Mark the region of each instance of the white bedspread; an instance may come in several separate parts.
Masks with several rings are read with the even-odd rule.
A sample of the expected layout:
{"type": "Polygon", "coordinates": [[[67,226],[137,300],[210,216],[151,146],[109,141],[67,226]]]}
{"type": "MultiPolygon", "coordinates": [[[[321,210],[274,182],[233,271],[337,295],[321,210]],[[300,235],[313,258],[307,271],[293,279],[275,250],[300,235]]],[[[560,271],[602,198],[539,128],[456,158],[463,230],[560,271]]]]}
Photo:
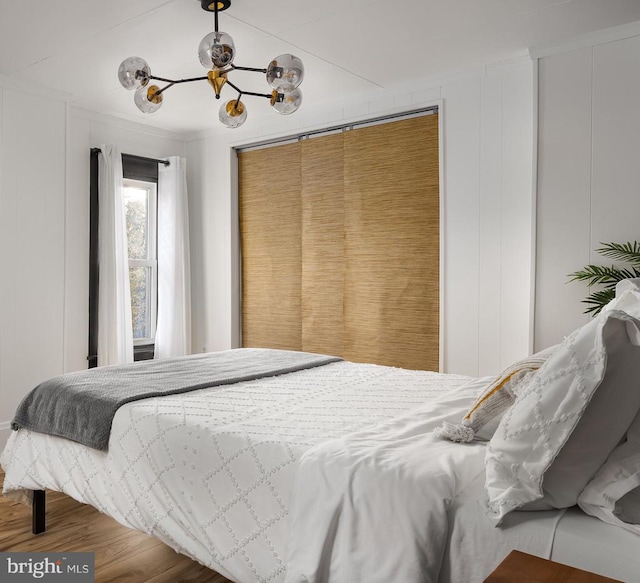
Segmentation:
{"type": "Polygon", "coordinates": [[[444,421],[459,422],[462,413],[477,395],[476,389],[463,388],[376,427],[320,444],[306,453],[300,461],[292,505],[290,524],[287,583],[370,583],[374,582],[437,583],[449,532],[447,512],[454,497],[484,471],[484,445],[479,443],[462,445],[437,438],[430,432],[444,421]]]}
{"type": "MultiPolygon", "coordinates": [[[[154,535],[170,546],[235,581],[243,583],[284,581],[286,569],[289,501],[300,457],[309,449],[328,440],[356,434],[344,444],[364,454],[354,465],[365,469],[354,481],[355,502],[367,505],[359,496],[372,491],[377,505],[386,497],[401,514],[409,495],[411,512],[396,523],[384,524],[393,508],[374,518],[372,528],[381,525],[371,540],[398,548],[398,537],[410,528],[423,529],[410,552],[421,561],[434,558],[447,535],[440,515],[428,515],[424,505],[435,504],[437,508],[475,473],[482,446],[463,447],[434,440],[419,433],[428,430],[454,409],[437,400],[469,379],[465,377],[341,362],[282,376],[130,403],[120,408],[114,419],[108,452],[93,450],[70,441],[23,430],[12,434],[0,461],[6,472],[4,492],[18,497],[25,489],[54,489],[90,504],[128,526],[154,535]],[[402,496],[390,494],[397,476],[410,470],[412,478],[402,496]],[[386,433],[369,444],[365,428],[379,425],[390,420],[386,433]],[[375,462],[383,462],[384,476],[367,481],[367,469],[375,462]],[[394,433],[401,438],[399,445],[384,444],[394,433]],[[406,452],[417,468],[410,468],[400,455],[406,452]],[[429,417],[434,412],[441,417],[432,421],[429,417]],[[468,463],[455,465],[468,455],[468,463]],[[427,549],[422,553],[418,548],[424,543],[427,549]]],[[[302,526],[298,510],[293,531],[312,544],[321,540],[312,523],[302,526]]],[[[330,491],[329,484],[310,484],[309,496],[330,491]]],[[[458,414],[475,398],[476,394],[457,397],[458,414]]],[[[328,455],[339,441],[315,449],[314,456],[328,455]]],[[[364,538],[361,556],[375,549],[364,538]]],[[[375,578],[369,580],[402,581],[399,577],[375,578]]],[[[295,566],[305,564],[306,553],[295,566]]],[[[321,504],[312,511],[320,513],[321,504]]]]}

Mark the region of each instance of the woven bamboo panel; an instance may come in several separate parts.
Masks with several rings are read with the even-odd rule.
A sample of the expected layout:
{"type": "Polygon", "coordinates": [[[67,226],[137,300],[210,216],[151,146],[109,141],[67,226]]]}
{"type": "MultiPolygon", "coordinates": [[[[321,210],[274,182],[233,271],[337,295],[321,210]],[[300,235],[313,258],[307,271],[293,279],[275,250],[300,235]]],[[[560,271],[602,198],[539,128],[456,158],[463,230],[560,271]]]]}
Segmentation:
{"type": "Polygon", "coordinates": [[[344,150],[345,228],[344,357],[349,360],[376,363],[412,369],[439,370],[439,216],[438,123],[437,114],[354,130],[345,134],[344,150]]]}
{"type": "Polygon", "coordinates": [[[301,141],[302,175],[302,346],[305,351],[342,355],[344,350],[343,333],[344,237],[343,135],[338,134],[301,141]]]}
{"type": "Polygon", "coordinates": [[[439,240],[438,121],[436,114],[240,154],[239,176],[243,285],[242,309],[244,346],[263,346],[341,355],[349,360],[418,369],[439,370],[439,240]]]}
{"type": "Polygon", "coordinates": [[[244,347],[264,347],[297,350],[302,350],[301,318],[302,236],[301,163],[300,145],[296,143],[240,153],[238,157],[239,187],[239,207],[242,261],[242,334],[244,347]]]}

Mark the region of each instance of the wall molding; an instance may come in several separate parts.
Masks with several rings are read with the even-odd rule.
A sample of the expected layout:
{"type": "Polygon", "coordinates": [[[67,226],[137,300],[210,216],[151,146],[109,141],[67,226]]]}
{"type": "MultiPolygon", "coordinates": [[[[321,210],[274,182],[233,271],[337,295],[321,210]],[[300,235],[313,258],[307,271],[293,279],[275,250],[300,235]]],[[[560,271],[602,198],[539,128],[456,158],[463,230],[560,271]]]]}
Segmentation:
{"type": "Polygon", "coordinates": [[[124,118],[87,110],[70,104],[69,111],[70,115],[76,117],[122,129],[133,131],[155,137],[185,142],[188,134],[181,132],[164,129],[144,124],[124,118]]]}
{"type": "Polygon", "coordinates": [[[5,89],[18,91],[39,96],[45,96],[49,99],[66,102],[68,102],[72,97],[70,93],[57,91],[36,83],[23,81],[14,79],[5,75],[0,74],[0,89],[5,89]]]}
{"type": "Polygon", "coordinates": [[[424,99],[415,96],[425,92],[437,92],[441,87],[472,79],[504,74],[529,66],[532,60],[530,54],[526,53],[509,59],[461,69],[439,75],[398,84],[385,89],[359,93],[350,97],[348,101],[338,99],[323,103],[321,107],[305,110],[300,117],[297,126],[286,126],[280,131],[266,133],[262,131],[261,120],[256,120],[252,131],[242,131],[242,137],[238,136],[241,132],[237,130],[234,135],[238,138],[229,136],[229,129],[222,127],[215,127],[184,134],[186,143],[212,139],[222,139],[232,147],[237,147],[247,143],[280,138],[287,135],[317,130],[344,122],[357,122],[378,116],[392,115],[420,107],[428,107],[440,98],[440,94],[424,99]],[[374,104],[379,100],[387,100],[393,104],[386,108],[365,111],[356,115],[340,115],[334,119],[336,123],[326,122],[312,122],[315,113],[340,112],[346,109],[353,110],[364,108],[369,104],[374,104]],[[401,105],[396,104],[409,98],[410,103],[401,105]]]}
{"type": "Polygon", "coordinates": [[[539,59],[561,53],[609,43],[635,37],[640,35],[640,21],[634,22],[593,32],[578,36],[560,43],[536,46],[532,47],[529,52],[532,59],[539,59]]]}
{"type": "Polygon", "coordinates": [[[485,76],[496,75],[500,75],[518,70],[531,64],[532,59],[529,53],[510,59],[488,64],[485,67],[485,76]]]}

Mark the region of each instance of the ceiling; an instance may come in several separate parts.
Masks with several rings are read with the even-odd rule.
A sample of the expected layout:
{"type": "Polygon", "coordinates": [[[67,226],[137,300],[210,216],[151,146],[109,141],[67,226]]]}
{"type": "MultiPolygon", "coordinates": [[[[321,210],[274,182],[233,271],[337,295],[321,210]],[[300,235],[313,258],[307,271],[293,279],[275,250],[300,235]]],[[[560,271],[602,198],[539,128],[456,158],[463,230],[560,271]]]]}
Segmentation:
{"type": "MultiPolygon", "coordinates": [[[[310,108],[365,92],[374,93],[412,81],[526,55],[529,47],[553,44],[585,33],[640,20],[640,0],[391,0],[269,0],[233,0],[231,8],[220,14],[220,29],[232,35],[236,46],[236,65],[263,68],[277,54],[292,53],[304,60],[303,107],[310,108]]],[[[120,61],[131,55],[142,56],[149,64],[153,75],[177,79],[206,75],[196,55],[200,39],[213,29],[213,16],[201,10],[199,0],[60,0],[49,2],[0,0],[0,74],[19,82],[34,84],[67,94],[71,105],[170,130],[192,132],[218,126],[216,103],[210,86],[204,82],[179,85],[167,92],[161,110],[148,116],[136,110],[132,94],[118,85],[117,72],[120,61]]],[[[236,72],[229,78],[244,90],[264,93],[270,91],[261,74],[236,72]]],[[[250,116],[273,115],[266,99],[246,98],[250,116]]],[[[235,96],[231,88],[224,88],[222,98],[235,96]]]]}

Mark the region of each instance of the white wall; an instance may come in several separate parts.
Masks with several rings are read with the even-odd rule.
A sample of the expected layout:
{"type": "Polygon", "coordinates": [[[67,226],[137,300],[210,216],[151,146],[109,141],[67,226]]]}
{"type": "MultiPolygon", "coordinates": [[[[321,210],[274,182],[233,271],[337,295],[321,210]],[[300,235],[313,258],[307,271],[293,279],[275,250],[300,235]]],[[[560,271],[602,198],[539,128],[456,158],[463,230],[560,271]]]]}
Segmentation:
{"type": "Polygon", "coordinates": [[[492,67],[460,77],[363,97],[360,102],[305,109],[287,118],[276,116],[268,122],[251,124],[251,118],[241,130],[196,137],[185,144],[181,136],[68,107],[63,97],[43,100],[37,90],[18,88],[0,78],[0,431],[0,447],[8,433],[9,422],[20,399],[41,380],[63,372],[85,368],[87,352],[88,284],[89,149],[102,143],[117,143],[124,152],[153,157],[181,154],[188,158],[192,244],[193,350],[221,350],[239,345],[239,296],[237,272],[237,223],[235,159],[230,148],[234,145],[435,104],[442,108],[443,254],[443,370],[474,375],[492,373],[529,351],[529,323],[531,234],[532,103],[533,69],[529,61],[509,65],[492,67]]]}
{"type": "Polygon", "coordinates": [[[89,150],[103,143],[117,143],[124,152],[152,157],[184,155],[186,147],[182,137],[68,107],[63,96],[43,99],[41,91],[17,86],[0,77],[0,449],[8,435],[10,421],[17,406],[25,394],[44,379],[64,372],[86,368],[88,323],[89,207],[89,150]]]}
{"type": "MultiPolygon", "coordinates": [[[[225,349],[239,345],[235,163],[231,146],[435,104],[442,108],[443,248],[443,371],[471,374],[490,374],[530,351],[531,323],[532,192],[535,65],[529,62],[520,62],[373,95],[348,103],[337,102],[320,107],[304,107],[294,115],[257,123],[248,122],[240,129],[193,137],[185,144],[182,137],[67,107],[63,96],[42,99],[42,92],[0,78],[0,447],[18,401],[43,378],[86,366],[88,302],[88,219],[89,147],[118,142],[123,151],[155,158],[179,153],[188,157],[192,243],[193,351],[225,349]]],[[[586,321],[580,301],[587,292],[581,283],[567,283],[567,274],[601,258],[593,252],[600,242],[640,239],[640,114],[640,26],[628,26],[538,52],[538,146],[535,311],[535,349],[550,345],[586,321]]]]}
{"type": "Polygon", "coordinates": [[[66,105],[63,101],[43,98],[41,94],[27,92],[0,84],[0,393],[0,447],[4,444],[13,413],[24,394],[38,382],[63,370],[64,354],[63,319],[65,272],[65,142],[66,105]]]}
{"type": "Polygon", "coordinates": [[[609,264],[608,260],[594,252],[601,242],[622,242],[640,240],[640,100],[640,25],[623,27],[589,38],[580,39],[571,45],[550,50],[539,59],[539,141],[537,256],[535,343],[537,349],[553,344],[587,321],[581,301],[588,294],[586,284],[568,282],[567,274],[579,270],[588,263],[609,264]]]}
{"type": "Polygon", "coordinates": [[[194,312],[201,316],[194,321],[194,350],[222,350],[239,345],[237,250],[236,170],[232,147],[313,129],[439,104],[442,116],[443,255],[443,371],[473,375],[496,373],[501,367],[529,353],[532,332],[530,318],[531,299],[533,123],[533,64],[528,60],[473,72],[461,77],[363,97],[360,102],[331,104],[324,107],[303,109],[288,118],[275,116],[271,122],[251,124],[251,116],[242,128],[196,137],[188,142],[189,175],[197,217],[191,226],[194,274],[194,312]]]}
{"type": "Polygon", "coordinates": [[[530,312],[532,281],[532,218],[533,118],[533,68],[529,64],[511,69],[498,69],[479,79],[464,80],[443,86],[442,95],[444,102],[445,237],[444,308],[445,371],[473,375],[496,374],[507,365],[529,354],[531,338],[530,312]]]}

